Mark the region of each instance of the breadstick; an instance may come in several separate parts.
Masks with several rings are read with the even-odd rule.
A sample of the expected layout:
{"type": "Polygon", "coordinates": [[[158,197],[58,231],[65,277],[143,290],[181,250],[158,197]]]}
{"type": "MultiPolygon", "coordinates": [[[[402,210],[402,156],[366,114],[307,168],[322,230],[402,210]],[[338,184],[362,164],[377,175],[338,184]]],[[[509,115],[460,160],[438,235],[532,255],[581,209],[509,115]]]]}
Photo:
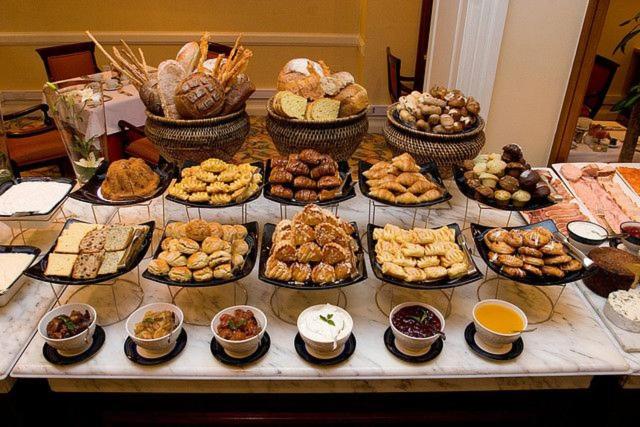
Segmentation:
{"type": "Polygon", "coordinates": [[[218,54],[217,59],[216,57],[216,62],[212,71],[212,76],[217,79],[221,68],[222,61],[225,57],[225,55],[223,54],[218,54]]]}
{"type": "Polygon", "coordinates": [[[145,79],[140,75],[139,71],[135,69],[135,67],[130,64],[126,59],[124,59],[116,47],[114,45],[113,50],[114,54],[122,64],[122,66],[128,70],[129,70],[129,72],[135,76],[135,80],[134,81],[141,85],[144,83],[145,79]]]}
{"type": "Polygon", "coordinates": [[[197,71],[199,72],[203,72],[204,68],[203,64],[206,59],[207,59],[209,34],[208,32],[204,32],[202,36],[201,37],[199,46],[200,50],[200,57],[198,62],[197,71]]]}
{"type": "Polygon", "coordinates": [[[149,79],[149,75],[148,73],[147,66],[144,54],[141,48],[139,48],[139,53],[141,57],[143,67],[143,71],[147,80],[149,79]]]}
{"type": "Polygon", "coordinates": [[[132,60],[133,60],[134,64],[138,66],[138,70],[143,68],[142,64],[135,55],[131,48],[128,45],[123,39],[119,39],[123,45],[125,49],[125,52],[129,53],[132,60]]]}

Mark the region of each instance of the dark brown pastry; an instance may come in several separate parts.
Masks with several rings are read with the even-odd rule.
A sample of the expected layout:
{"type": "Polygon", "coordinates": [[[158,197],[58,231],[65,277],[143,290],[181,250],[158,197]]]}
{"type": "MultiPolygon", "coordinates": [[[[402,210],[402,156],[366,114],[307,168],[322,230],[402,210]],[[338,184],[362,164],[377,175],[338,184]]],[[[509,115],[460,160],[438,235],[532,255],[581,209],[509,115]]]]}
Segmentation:
{"type": "Polygon", "coordinates": [[[225,96],[224,89],[216,79],[204,73],[197,72],[189,75],[179,83],[176,89],[174,97],[175,106],[181,118],[188,119],[199,119],[213,117],[219,114],[223,110],[225,96]]]}
{"type": "Polygon", "coordinates": [[[509,144],[503,147],[503,151],[502,160],[508,163],[513,162],[519,162],[523,164],[525,163],[522,151],[520,146],[516,144],[509,144]]]}
{"type": "Polygon", "coordinates": [[[271,187],[271,194],[274,196],[284,198],[290,200],[293,198],[293,190],[282,185],[275,185],[271,187]]]}
{"type": "Polygon", "coordinates": [[[318,179],[324,176],[335,175],[337,172],[337,167],[334,163],[326,162],[328,163],[323,163],[310,170],[310,174],[311,178],[318,179]]]}
{"type": "Polygon", "coordinates": [[[532,198],[537,199],[543,199],[549,196],[551,192],[549,186],[542,182],[539,182],[536,186],[535,191],[531,192],[532,198]]]}
{"type": "Polygon", "coordinates": [[[524,170],[520,175],[518,179],[519,181],[520,187],[530,192],[535,190],[536,186],[541,179],[539,175],[536,171],[532,170],[524,170]]]}
{"type": "Polygon", "coordinates": [[[303,202],[313,202],[317,200],[318,198],[318,194],[316,191],[309,189],[302,189],[297,191],[296,191],[294,195],[295,200],[303,202]]]}
{"type": "Polygon", "coordinates": [[[498,185],[503,189],[509,192],[509,193],[513,193],[519,189],[519,184],[518,179],[512,176],[507,175],[499,179],[498,185]]]}
{"type": "Polygon", "coordinates": [[[465,179],[467,181],[474,179],[476,179],[476,173],[472,170],[469,170],[465,172],[464,173],[463,175],[465,179]]]}
{"type": "Polygon", "coordinates": [[[289,172],[295,176],[308,176],[310,172],[309,167],[304,163],[300,160],[292,160],[287,163],[285,170],[289,172]]]}
{"type": "Polygon", "coordinates": [[[324,201],[331,200],[337,197],[338,189],[330,189],[332,190],[326,189],[324,189],[319,192],[319,199],[320,201],[324,201]]]}
{"type": "Polygon", "coordinates": [[[467,181],[467,185],[470,185],[468,186],[475,189],[478,187],[482,185],[482,183],[479,179],[475,178],[467,181]]]}
{"type": "Polygon", "coordinates": [[[299,189],[310,189],[315,190],[318,186],[315,180],[312,179],[306,176],[296,176],[293,182],[293,184],[294,188],[299,189]]]}
{"type": "Polygon", "coordinates": [[[475,188],[475,189],[478,194],[483,197],[491,197],[493,194],[494,190],[487,186],[481,185],[475,188]]]}
{"type": "Polygon", "coordinates": [[[310,165],[315,166],[320,164],[322,159],[322,155],[315,150],[311,149],[303,149],[299,154],[300,160],[310,165]]]}
{"type": "Polygon", "coordinates": [[[333,175],[335,176],[324,176],[320,178],[319,179],[317,183],[318,188],[321,189],[328,189],[338,187],[342,184],[342,180],[341,179],[338,175],[333,175]]]}
{"type": "Polygon", "coordinates": [[[286,158],[275,158],[277,159],[272,159],[271,164],[272,168],[285,168],[289,160],[286,158]]]}
{"type": "Polygon", "coordinates": [[[273,184],[282,184],[291,183],[293,180],[293,175],[289,172],[283,168],[274,168],[271,172],[269,178],[269,182],[273,184]]]}
{"type": "Polygon", "coordinates": [[[300,155],[296,153],[292,153],[288,155],[288,161],[295,161],[300,160],[299,156],[300,155]]]}
{"type": "Polygon", "coordinates": [[[607,247],[599,247],[591,250],[588,255],[593,261],[596,267],[594,273],[584,278],[583,281],[588,288],[595,293],[607,299],[610,292],[621,290],[628,290],[634,281],[634,273],[627,268],[627,264],[640,264],[640,257],[620,249],[607,247]]]}

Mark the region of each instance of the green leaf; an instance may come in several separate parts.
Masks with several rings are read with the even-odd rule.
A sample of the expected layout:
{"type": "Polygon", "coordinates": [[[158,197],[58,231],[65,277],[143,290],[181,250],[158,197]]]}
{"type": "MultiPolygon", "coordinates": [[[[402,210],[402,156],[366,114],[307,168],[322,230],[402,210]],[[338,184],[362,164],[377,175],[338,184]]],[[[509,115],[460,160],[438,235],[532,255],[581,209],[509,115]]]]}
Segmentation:
{"type": "Polygon", "coordinates": [[[633,106],[640,98],[640,93],[636,93],[630,96],[629,96],[615,104],[611,109],[612,111],[616,112],[624,110],[633,106]]]}
{"type": "Polygon", "coordinates": [[[326,317],[322,315],[319,316],[321,320],[332,326],[336,326],[334,321],[332,319],[331,321],[332,314],[330,314],[326,317]]]}
{"type": "Polygon", "coordinates": [[[639,29],[637,24],[631,31],[624,36],[616,46],[613,51],[614,56],[617,52],[619,50],[624,54],[627,43],[633,39],[636,35],[640,34],[640,27],[639,29]]]}

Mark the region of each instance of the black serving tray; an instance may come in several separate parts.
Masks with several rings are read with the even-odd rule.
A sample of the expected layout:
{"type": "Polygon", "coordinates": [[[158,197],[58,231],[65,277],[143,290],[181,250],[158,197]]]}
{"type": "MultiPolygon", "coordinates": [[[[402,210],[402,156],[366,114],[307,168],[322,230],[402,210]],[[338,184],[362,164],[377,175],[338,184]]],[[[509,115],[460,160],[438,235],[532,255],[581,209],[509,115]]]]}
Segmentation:
{"type": "Polygon", "coordinates": [[[264,282],[281,287],[299,290],[322,290],[339,288],[352,285],[367,279],[367,275],[363,251],[360,238],[357,229],[357,224],[353,222],[355,232],[352,236],[356,240],[358,247],[355,253],[358,273],[355,277],[347,280],[342,280],[334,283],[322,285],[317,284],[310,281],[304,283],[300,283],[292,281],[287,282],[273,279],[266,277],[266,264],[272,245],[272,238],[276,225],[268,223],[264,225],[261,250],[260,250],[259,273],[259,279],[264,282]]]}
{"type": "MultiPolygon", "coordinates": [[[[248,198],[240,202],[232,202],[225,204],[213,205],[207,202],[193,202],[182,200],[174,196],[168,194],[165,196],[167,200],[190,207],[205,209],[215,209],[224,208],[243,205],[259,198],[263,186],[260,186],[254,194],[248,198]]],[[[259,172],[265,181],[264,165],[262,161],[250,163],[251,165],[257,167],[259,172]]],[[[199,165],[199,163],[188,161],[187,160],[180,171],[185,168],[199,165]]],[[[179,181],[181,178],[181,173],[176,176],[179,181]]]]}
{"type": "MultiPolygon", "coordinates": [[[[150,227],[144,238],[141,247],[125,267],[115,273],[98,276],[92,279],[74,279],[70,277],[46,276],[44,273],[47,267],[48,257],[54,250],[57,244],[57,238],[48,252],[44,255],[40,261],[25,271],[25,275],[34,279],[50,283],[69,285],[96,285],[94,284],[108,285],[104,282],[110,281],[132,270],[142,261],[151,244],[155,226],[154,220],[140,224],[150,227]]],[[[66,229],[70,224],[75,222],[88,223],[74,219],[68,219],[62,229],[66,229]]]]}
{"type": "Polygon", "coordinates": [[[508,204],[503,204],[499,203],[494,199],[483,197],[476,193],[476,191],[467,184],[464,178],[464,168],[459,165],[453,165],[453,178],[459,190],[468,198],[476,201],[482,204],[498,210],[511,211],[529,211],[541,209],[551,206],[556,203],[547,198],[539,200],[533,200],[533,199],[523,206],[517,206],[510,200],[508,204]]]}
{"type": "MultiPolygon", "coordinates": [[[[39,248],[31,246],[13,245],[0,245],[0,254],[17,253],[29,254],[34,256],[32,263],[36,261],[41,251],[39,248]]],[[[0,301],[4,295],[9,293],[11,289],[20,279],[24,273],[29,267],[27,267],[4,291],[0,292],[0,301]]]]}
{"type": "Polygon", "coordinates": [[[272,186],[268,181],[272,168],[271,163],[271,159],[269,159],[266,166],[265,175],[266,184],[264,190],[264,197],[269,200],[285,205],[300,206],[305,206],[311,203],[321,206],[335,205],[355,197],[355,185],[353,182],[351,175],[350,167],[347,161],[337,161],[339,174],[344,183],[343,191],[343,195],[330,200],[322,201],[318,200],[314,202],[306,202],[294,200],[290,200],[285,198],[275,196],[271,194],[271,188],[272,186]]]}
{"type": "MultiPolygon", "coordinates": [[[[479,254],[488,267],[498,275],[515,282],[537,286],[549,286],[560,285],[581,280],[594,272],[595,268],[587,269],[583,267],[581,270],[569,273],[564,278],[558,279],[554,279],[549,276],[539,278],[534,276],[528,275],[524,278],[515,278],[502,273],[500,267],[489,261],[488,254],[489,250],[484,241],[484,236],[488,231],[497,227],[486,226],[473,223],[470,226],[475,244],[479,254]]],[[[546,228],[552,232],[557,232],[558,230],[553,220],[547,220],[522,226],[510,227],[501,227],[502,229],[509,230],[515,229],[524,230],[532,229],[540,226],[546,228]]]]}
{"type": "Polygon", "coordinates": [[[54,182],[70,184],[69,188],[65,196],[48,211],[43,213],[27,212],[18,212],[12,215],[0,215],[0,220],[5,219],[12,219],[33,217],[38,218],[45,218],[55,212],[65,200],[76,184],[76,179],[66,178],[36,177],[28,177],[22,178],[18,177],[13,181],[6,181],[0,185],[0,195],[6,192],[11,187],[16,184],[23,182],[54,182]]]}
{"type": "MultiPolygon", "coordinates": [[[[242,267],[232,278],[224,279],[212,279],[208,281],[204,281],[200,282],[193,280],[189,282],[179,282],[171,280],[166,276],[160,276],[150,273],[147,268],[142,274],[144,278],[171,286],[182,287],[208,287],[219,286],[239,280],[249,275],[253,269],[256,263],[258,248],[258,224],[256,221],[243,224],[246,228],[248,233],[245,240],[249,246],[249,251],[245,256],[245,261],[242,267]]],[[[162,251],[160,243],[153,257],[157,258],[162,251]]],[[[164,241],[165,237],[164,233],[160,242],[164,241]]]]}
{"type": "Polygon", "coordinates": [[[144,197],[137,197],[125,200],[108,200],[101,195],[100,188],[105,179],[109,165],[109,161],[103,161],[91,179],[79,189],[70,194],[70,198],[94,205],[115,206],[125,206],[143,203],[151,200],[160,196],[166,191],[176,174],[176,165],[169,163],[161,156],[157,165],[148,164],[155,173],[157,173],[160,179],[157,189],[151,195],[144,197]]]}
{"type": "Polygon", "coordinates": [[[420,166],[420,173],[426,176],[440,186],[444,191],[443,196],[437,199],[432,201],[413,204],[398,204],[383,200],[369,194],[371,188],[366,184],[367,178],[362,174],[370,169],[373,165],[360,159],[359,163],[358,182],[361,193],[366,197],[379,203],[391,206],[405,208],[416,208],[433,206],[450,200],[452,197],[444,183],[440,175],[435,162],[430,161],[426,164],[420,166]]]}
{"type": "MultiPolygon", "coordinates": [[[[477,281],[483,277],[465,243],[461,248],[466,255],[474,271],[471,273],[455,279],[444,278],[437,280],[422,282],[408,282],[384,275],[381,266],[376,259],[375,246],[376,242],[373,237],[373,233],[376,228],[384,228],[373,224],[368,224],[367,229],[368,250],[370,262],[375,276],[382,281],[395,285],[408,288],[423,290],[453,288],[477,281]]],[[[453,223],[446,226],[454,229],[456,241],[460,239],[464,239],[458,224],[453,223]]]]}

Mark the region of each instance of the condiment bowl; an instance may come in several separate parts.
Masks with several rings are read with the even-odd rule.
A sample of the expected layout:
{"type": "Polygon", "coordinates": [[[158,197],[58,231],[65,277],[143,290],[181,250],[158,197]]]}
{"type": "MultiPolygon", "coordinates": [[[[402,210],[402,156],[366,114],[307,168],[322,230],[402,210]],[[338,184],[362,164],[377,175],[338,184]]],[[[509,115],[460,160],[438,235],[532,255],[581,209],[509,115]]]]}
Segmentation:
{"type": "Polygon", "coordinates": [[[130,338],[136,344],[138,353],[143,357],[152,359],[161,357],[172,351],[183,328],[184,315],[180,308],[170,303],[152,303],[139,308],[130,315],[126,322],[126,330],[130,338]],[[176,320],[176,325],[170,333],[162,337],[150,339],[139,338],[135,336],[135,326],[144,319],[145,313],[149,311],[170,311],[174,312],[176,320]]]}
{"type": "Polygon", "coordinates": [[[223,309],[216,314],[212,320],[211,327],[215,340],[222,346],[226,354],[234,358],[245,358],[256,352],[267,327],[267,317],[261,310],[255,307],[247,305],[238,305],[223,309]],[[220,319],[223,314],[232,314],[236,309],[247,310],[252,311],[257,321],[261,328],[260,332],[255,336],[242,340],[231,340],[223,338],[218,335],[217,328],[220,323],[220,319]]]}
{"type": "Polygon", "coordinates": [[[623,235],[621,239],[626,249],[632,253],[637,255],[640,254],[640,238],[629,234],[628,231],[631,228],[635,228],[640,231],[640,222],[632,221],[628,221],[621,224],[620,228],[623,235]]]}
{"type": "Polygon", "coordinates": [[[572,221],[567,224],[567,228],[569,241],[572,244],[584,254],[588,254],[590,250],[601,245],[606,242],[608,234],[607,230],[600,225],[593,222],[579,220],[577,221],[572,221]],[[585,235],[581,235],[578,231],[580,226],[586,227],[590,227],[603,237],[600,238],[591,238],[585,235]]]}
{"type": "Polygon", "coordinates": [[[63,305],[53,309],[43,316],[38,325],[38,332],[43,339],[60,354],[67,357],[74,356],[82,353],[88,349],[92,344],[96,325],[97,314],[95,309],[91,305],[80,303],[72,303],[63,305]],[[69,316],[73,310],[81,312],[89,311],[91,319],[91,323],[86,330],[72,337],[60,339],[56,339],[48,337],[47,332],[47,325],[51,320],[60,315],[65,315],[69,316]]]}
{"type": "Polygon", "coordinates": [[[304,325],[305,318],[312,312],[326,306],[326,303],[309,307],[301,312],[297,320],[297,324],[298,330],[308,352],[313,356],[320,359],[330,359],[336,357],[342,353],[346,343],[351,334],[353,327],[353,319],[347,311],[339,307],[333,306],[345,317],[345,327],[336,338],[335,341],[329,338],[325,339],[321,339],[316,336],[315,337],[306,332],[304,325]]]}
{"type": "Polygon", "coordinates": [[[410,356],[419,356],[428,352],[433,344],[440,336],[439,334],[435,334],[429,337],[420,338],[410,336],[398,330],[393,323],[393,316],[401,309],[408,306],[421,306],[431,311],[437,316],[441,323],[441,327],[440,332],[444,331],[445,323],[444,316],[434,306],[419,302],[407,302],[398,305],[393,308],[389,315],[389,321],[395,340],[395,344],[399,351],[410,356]]]}
{"type": "Polygon", "coordinates": [[[528,327],[528,320],[524,312],[518,307],[506,301],[497,299],[488,299],[478,302],[473,309],[473,319],[476,329],[475,340],[479,347],[488,352],[496,354],[504,354],[511,350],[511,344],[517,340],[521,335],[522,331],[517,331],[512,333],[499,333],[489,329],[479,322],[476,316],[476,312],[479,307],[488,304],[492,304],[501,305],[510,309],[520,317],[523,323],[523,331],[528,327]]]}

